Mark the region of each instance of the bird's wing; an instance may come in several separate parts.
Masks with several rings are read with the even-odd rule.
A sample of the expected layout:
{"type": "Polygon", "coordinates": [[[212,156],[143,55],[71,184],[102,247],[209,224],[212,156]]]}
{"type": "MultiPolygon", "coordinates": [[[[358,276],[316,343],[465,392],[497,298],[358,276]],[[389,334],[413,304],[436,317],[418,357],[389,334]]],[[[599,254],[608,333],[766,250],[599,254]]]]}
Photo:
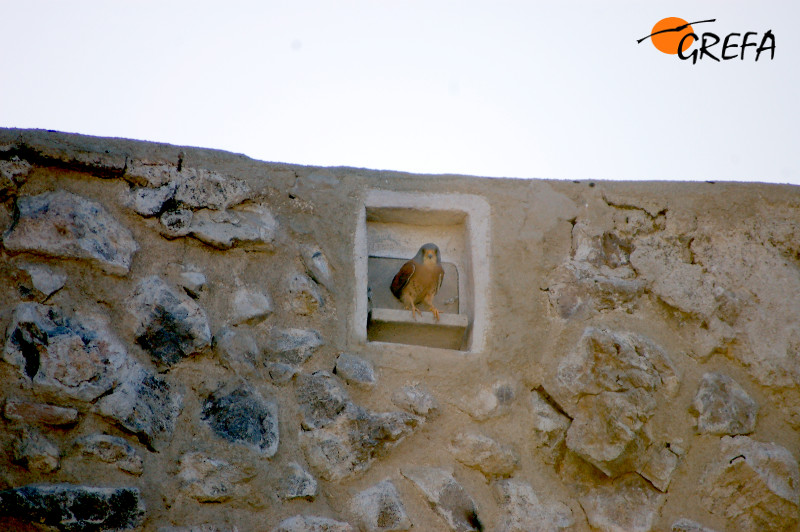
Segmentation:
{"type": "Polygon", "coordinates": [[[443,280],[444,275],[444,271],[441,265],[438,265],[438,275],[436,292],[438,293],[438,291],[441,287],[443,280]]]}
{"type": "Polygon", "coordinates": [[[413,261],[407,261],[401,268],[395,276],[391,284],[391,290],[395,297],[400,298],[402,289],[408,282],[411,277],[414,273],[416,268],[413,261]]]}

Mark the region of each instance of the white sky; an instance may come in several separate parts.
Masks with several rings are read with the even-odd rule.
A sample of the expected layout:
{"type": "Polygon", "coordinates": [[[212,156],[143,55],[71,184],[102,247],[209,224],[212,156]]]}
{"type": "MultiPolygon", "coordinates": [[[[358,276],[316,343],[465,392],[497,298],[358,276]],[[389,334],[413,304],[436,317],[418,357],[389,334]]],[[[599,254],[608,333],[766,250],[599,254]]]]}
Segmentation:
{"type": "Polygon", "coordinates": [[[80,1],[0,0],[0,127],[41,128],[224,149],[264,160],[327,166],[340,165],[416,172],[574,179],[738,180],[800,183],[800,28],[800,3],[793,0],[593,1],[307,1],[80,1]],[[772,30],[776,38],[776,59],[755,61],[752,47],[744,60],[689,62],[658,52],[649,41],[637,44],[661,18],[677,16],[689,21],[716,18],[717,22],[695,26],[695,32],[738,33],[772,30]]]}

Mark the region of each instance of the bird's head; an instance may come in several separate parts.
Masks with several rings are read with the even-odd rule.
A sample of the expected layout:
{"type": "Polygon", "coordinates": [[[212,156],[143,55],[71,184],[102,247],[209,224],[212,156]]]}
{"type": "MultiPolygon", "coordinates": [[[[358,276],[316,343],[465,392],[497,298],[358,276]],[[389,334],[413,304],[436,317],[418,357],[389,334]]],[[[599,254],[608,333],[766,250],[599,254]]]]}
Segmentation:
{"type": "Polygon", "coordinates": [[[427,243],[420,248],[417,255],[418,259],[424,264],[436,264],[441,263],[441,260],[439,248],[433,243],[427,243]]]}

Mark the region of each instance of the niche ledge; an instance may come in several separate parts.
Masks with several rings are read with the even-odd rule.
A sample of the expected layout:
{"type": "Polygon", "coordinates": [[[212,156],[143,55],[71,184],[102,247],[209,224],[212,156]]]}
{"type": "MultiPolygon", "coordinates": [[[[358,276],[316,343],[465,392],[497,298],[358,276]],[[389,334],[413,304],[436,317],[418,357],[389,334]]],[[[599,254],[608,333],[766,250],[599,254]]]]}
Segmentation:
{"type": "Polygon", "coordinates": [[[484,348],[486,335],[489,268],[488,254],[489,240],[489,205],[479,196],[459,194],[419,194],[372,190],[367,192],[355,233],[354,259],[355,271],[355,314],[352,322],[352,333],[357,343],[380,346],[414,346],[416,351],[420,348],[443,349],[465,353],[481,352],[484,348]],[[440,248],[445,275],[443,283],[434,301],[440,312],[440,321],[436,321],[424,303],[418,306],[424,313],[415,319],[390,292],[389,286],[394,275],[403,263],[415,255],[420,246],[431,241],[440,248]]]}

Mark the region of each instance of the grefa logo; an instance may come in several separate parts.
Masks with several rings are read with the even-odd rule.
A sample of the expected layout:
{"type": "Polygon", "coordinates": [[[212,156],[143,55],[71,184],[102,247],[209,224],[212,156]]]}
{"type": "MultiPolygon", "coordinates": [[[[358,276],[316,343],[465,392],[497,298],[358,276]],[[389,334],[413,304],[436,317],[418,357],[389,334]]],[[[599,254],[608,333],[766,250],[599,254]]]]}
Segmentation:
{"type": "Polygon", "coordinates": [[[708,31],[698,35],[693,28],[694,25],[713,23],[717,19],[711,19],[688,22],[681,18],[675,17],[669,17],[661,20],[654,25],[650,35],[637,40],[638,44],[650,38],[654,46],[663,53],[673,55],[677,54],[681,60],[691,59],[692,63],[708,58],[718,62],[737,58],[741,60],[750,59],[757,61],[763,56],[773,60],[775,56],[776,43],[774,34],[769,29],[759,37],[759,33],[754,31],[741,32],[732,32],[722,38],[714,32],[708,31]],[[690,50],[696,40],[699,45],[690,50]]]}

